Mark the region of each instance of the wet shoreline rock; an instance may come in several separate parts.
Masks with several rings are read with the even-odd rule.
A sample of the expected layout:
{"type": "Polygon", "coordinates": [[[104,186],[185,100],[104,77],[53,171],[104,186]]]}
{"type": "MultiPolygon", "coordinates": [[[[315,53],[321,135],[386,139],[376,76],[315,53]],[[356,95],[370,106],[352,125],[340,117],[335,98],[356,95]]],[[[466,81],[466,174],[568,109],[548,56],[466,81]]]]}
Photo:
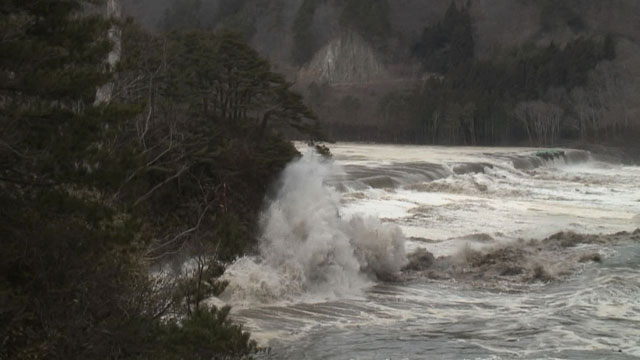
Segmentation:
{"type": "Polygon", "coordinates": [[[592,247],[584,249],[578,245],[602,245],[632,241],[640,241],[640,228],[631,233],[626,232],[604,235],[580,234],[572,232],[560,232],[542,240],[519,240],[509,243],[497,245],[489,245],[480,249],[465,248],[455,255],[438,257],[424,249],[419,249],[408,255],[408,264],[402,270],[405,278],[409,280],[424,278],[435,280],[453,280],[481,286],[502,283],[524,284],[538,282],[546,283],[561,280],[574,272],[580,264],[593,263],[600,264],[604,257],[592,247]]]}

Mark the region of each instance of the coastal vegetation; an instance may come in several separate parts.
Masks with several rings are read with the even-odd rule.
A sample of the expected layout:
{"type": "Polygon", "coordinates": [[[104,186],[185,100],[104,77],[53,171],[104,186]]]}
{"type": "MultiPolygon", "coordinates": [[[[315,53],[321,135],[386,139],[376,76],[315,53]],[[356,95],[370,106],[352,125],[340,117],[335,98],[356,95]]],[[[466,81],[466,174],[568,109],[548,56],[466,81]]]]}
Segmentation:
{"type": "Polygon", "coordinates": [[[223,31],[174,31],[152,35],[131,20],[104,17],[100,2],[84,0],[62,1],[9,1],[0,6],[0,127],[0,254],[0,359],[203,359],[240,357],[256,350],[246,331],[229,320],[229,309],[204,306],[205,299],[222,292],[226,284],[218,280],[228,262],[254,249],[257,218],[268,184],[298,152],[280,133],[292,130],[312,139],[320,136],[314,116],[288,82],[236,34],[223,31]],[[110,88],[108,100],[97,101],[96,89],[110,88]],[[105,61],[116,50],[120,61],[114,65],[105,61]]]}

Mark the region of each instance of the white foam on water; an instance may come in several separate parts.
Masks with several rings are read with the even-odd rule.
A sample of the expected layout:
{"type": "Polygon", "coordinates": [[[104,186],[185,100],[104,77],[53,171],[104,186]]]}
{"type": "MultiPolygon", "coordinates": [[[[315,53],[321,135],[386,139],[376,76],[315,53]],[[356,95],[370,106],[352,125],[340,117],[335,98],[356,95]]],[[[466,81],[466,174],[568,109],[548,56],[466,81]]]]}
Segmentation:
{"type": "Polygon", "coordinates": [[[487,164],[483,172],[454,175],[432,181],[404,184],[398,187],[384,190],[379,189],[359,190],[358,197],[348,197],[341,210],[342,214],[364,213],[399,225],[408,236],[439,241],[443,243],[410,245],[427,248],[436,255],[447,255],[464,244],[452,245],[451,239],[477,233],[485,233],[499,240],[513,240],[519,238],[544,238],[556,232],[569,230],[584,233],[602,233],[633,230],[640,222],[640,168],[590,161],[586,155],[583,163],[569,163],[562,158],[546,161],[545,166],[529,170],[516,169],[510,159],[534,157],[538,150],[526,148],[472,148],[339,144],[332,150],[339,163],[348,164],[351,169],[365,168],[374,176],[377,170],[383,175],[394,163],[426,162],[451,168],[456,164],[487,164]]]}
{"type": "MultiPolygon", "coordinates": [[[[491,246],[519,239],[541,239],[559,231],[571,230],[581,233],[609,233],[634,230],[640,220],[640,168],[606,164],[588,160],[574,165],[559,158],[527,171],[513,166],[512,157],[534,156],[538,149],[498,148],[458,148],[380,145],[338,144],[331,147],[335,161],[325,161],[310,152],[283,171],[276,196],[266,204],[261,223],[260,255],[239,260],[223,275],[230,283],[222,298],[237,308],[235,315],[249,327],[256,339],[288,347],[289,354],[304,354],[308,358],[323,358],[332,347],[345,346],[345,352],[362,350],[365,355],[370,343],[383,351],[399,344],[398,336],[403,335],[402,344],[419,350],[427,341],[454,352],[461,347],[438,342],[442,337],[483,350],[464,358],[565,357],[562,351],[610,351],[623,349],[627,355],[640,356],[640,349],[634,341],[639,333],[627,324],[639,321],[637,270],[622,270],[624,285],[607,268],[597,277],[588,272],[605,265],[597,263],[581,264],[586,270],[555,284],[539,283],[504,289],[504,293],[472,288],[467,284],[427,279],[393,285],[376,283],[375,279],[393,275],[406,263],[405,253],[423,247],[437,256],[457,254],[461,248],[491,246]],[[451,175],[425,182],[421,172],[438,168],[450,169],[451,175]],[[489,165],[479,172],[453,173],[458,163],[489,165]],[[317,341],[334,333],[344,334],[344,342],[317,341]],[[395,180],[367,185],[358,178],[395,180]],[[479,233],[484,242],[469,238],[479,233]],[[379,337],[363,336],[372,333],[379,337]]],[[[595,243],[592,250],[601,254],[604,262],[623,251],[595,243]]]]}
{"type": "Polygon", "coordinates": [[[303,157],[289,165],[284,171],[278,185],[277,196],[268,203],[261,219],[260,255],[240,259],[230,266],[222,278],[230,283],[221,298],[235,304],[260,305],[282,302],[324,301],[358,294],[375,279],[394,276],[407,263],[404,246],[405,238],[398,226],[385,224],[374,218],[352,214],[347,218],[340,215],[340,194],[325,185],[325,180],[340,171],[333,162],[323,158],[312,151],[307,151],[303,157]]]}

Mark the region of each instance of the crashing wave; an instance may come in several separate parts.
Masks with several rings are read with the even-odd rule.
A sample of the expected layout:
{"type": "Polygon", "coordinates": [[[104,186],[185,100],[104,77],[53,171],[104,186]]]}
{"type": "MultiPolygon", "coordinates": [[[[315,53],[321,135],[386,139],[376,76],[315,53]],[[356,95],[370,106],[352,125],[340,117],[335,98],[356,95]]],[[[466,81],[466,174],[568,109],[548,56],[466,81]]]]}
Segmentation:
{"type": "Polygon", "coordinates": [[[222,278],[230,283],[220,298],[237,303],[257,303],[264,304],[282,301],[289,301],[308,296],[324,299],[357,293],[376,279],[393,279],[407,263],[404,246],[405,238],[398,226],[385,224],[376,218],[353,216],[348,220],[339,214],[340,199],[338,193],[326,186],[324,180],[338,172],[334,163],[325,159],[310,150],[303,157],[289,165],[284,171],[278,184],[277,196],[269,201],[261,217],[260,256],[252,258],[242,258],[230,266],[222,278]]]}

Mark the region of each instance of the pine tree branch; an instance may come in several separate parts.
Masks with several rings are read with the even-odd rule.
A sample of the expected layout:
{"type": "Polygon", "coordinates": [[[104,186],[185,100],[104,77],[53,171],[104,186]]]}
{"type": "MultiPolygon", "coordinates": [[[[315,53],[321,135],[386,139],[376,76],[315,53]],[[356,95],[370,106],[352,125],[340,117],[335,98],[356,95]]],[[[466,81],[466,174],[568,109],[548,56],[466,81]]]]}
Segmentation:
{"type": "Polygon", "coordinates": [[[167,184],[181,176],[185,171],[189,169],[189,165],[184,165],[177,173],[170,177],[166,179],[161,183],[154,186],[151,190],[141,197],[134,203],[133,207],[136,207],[141,203],[147,200],[153,193],[167,184]]]}

